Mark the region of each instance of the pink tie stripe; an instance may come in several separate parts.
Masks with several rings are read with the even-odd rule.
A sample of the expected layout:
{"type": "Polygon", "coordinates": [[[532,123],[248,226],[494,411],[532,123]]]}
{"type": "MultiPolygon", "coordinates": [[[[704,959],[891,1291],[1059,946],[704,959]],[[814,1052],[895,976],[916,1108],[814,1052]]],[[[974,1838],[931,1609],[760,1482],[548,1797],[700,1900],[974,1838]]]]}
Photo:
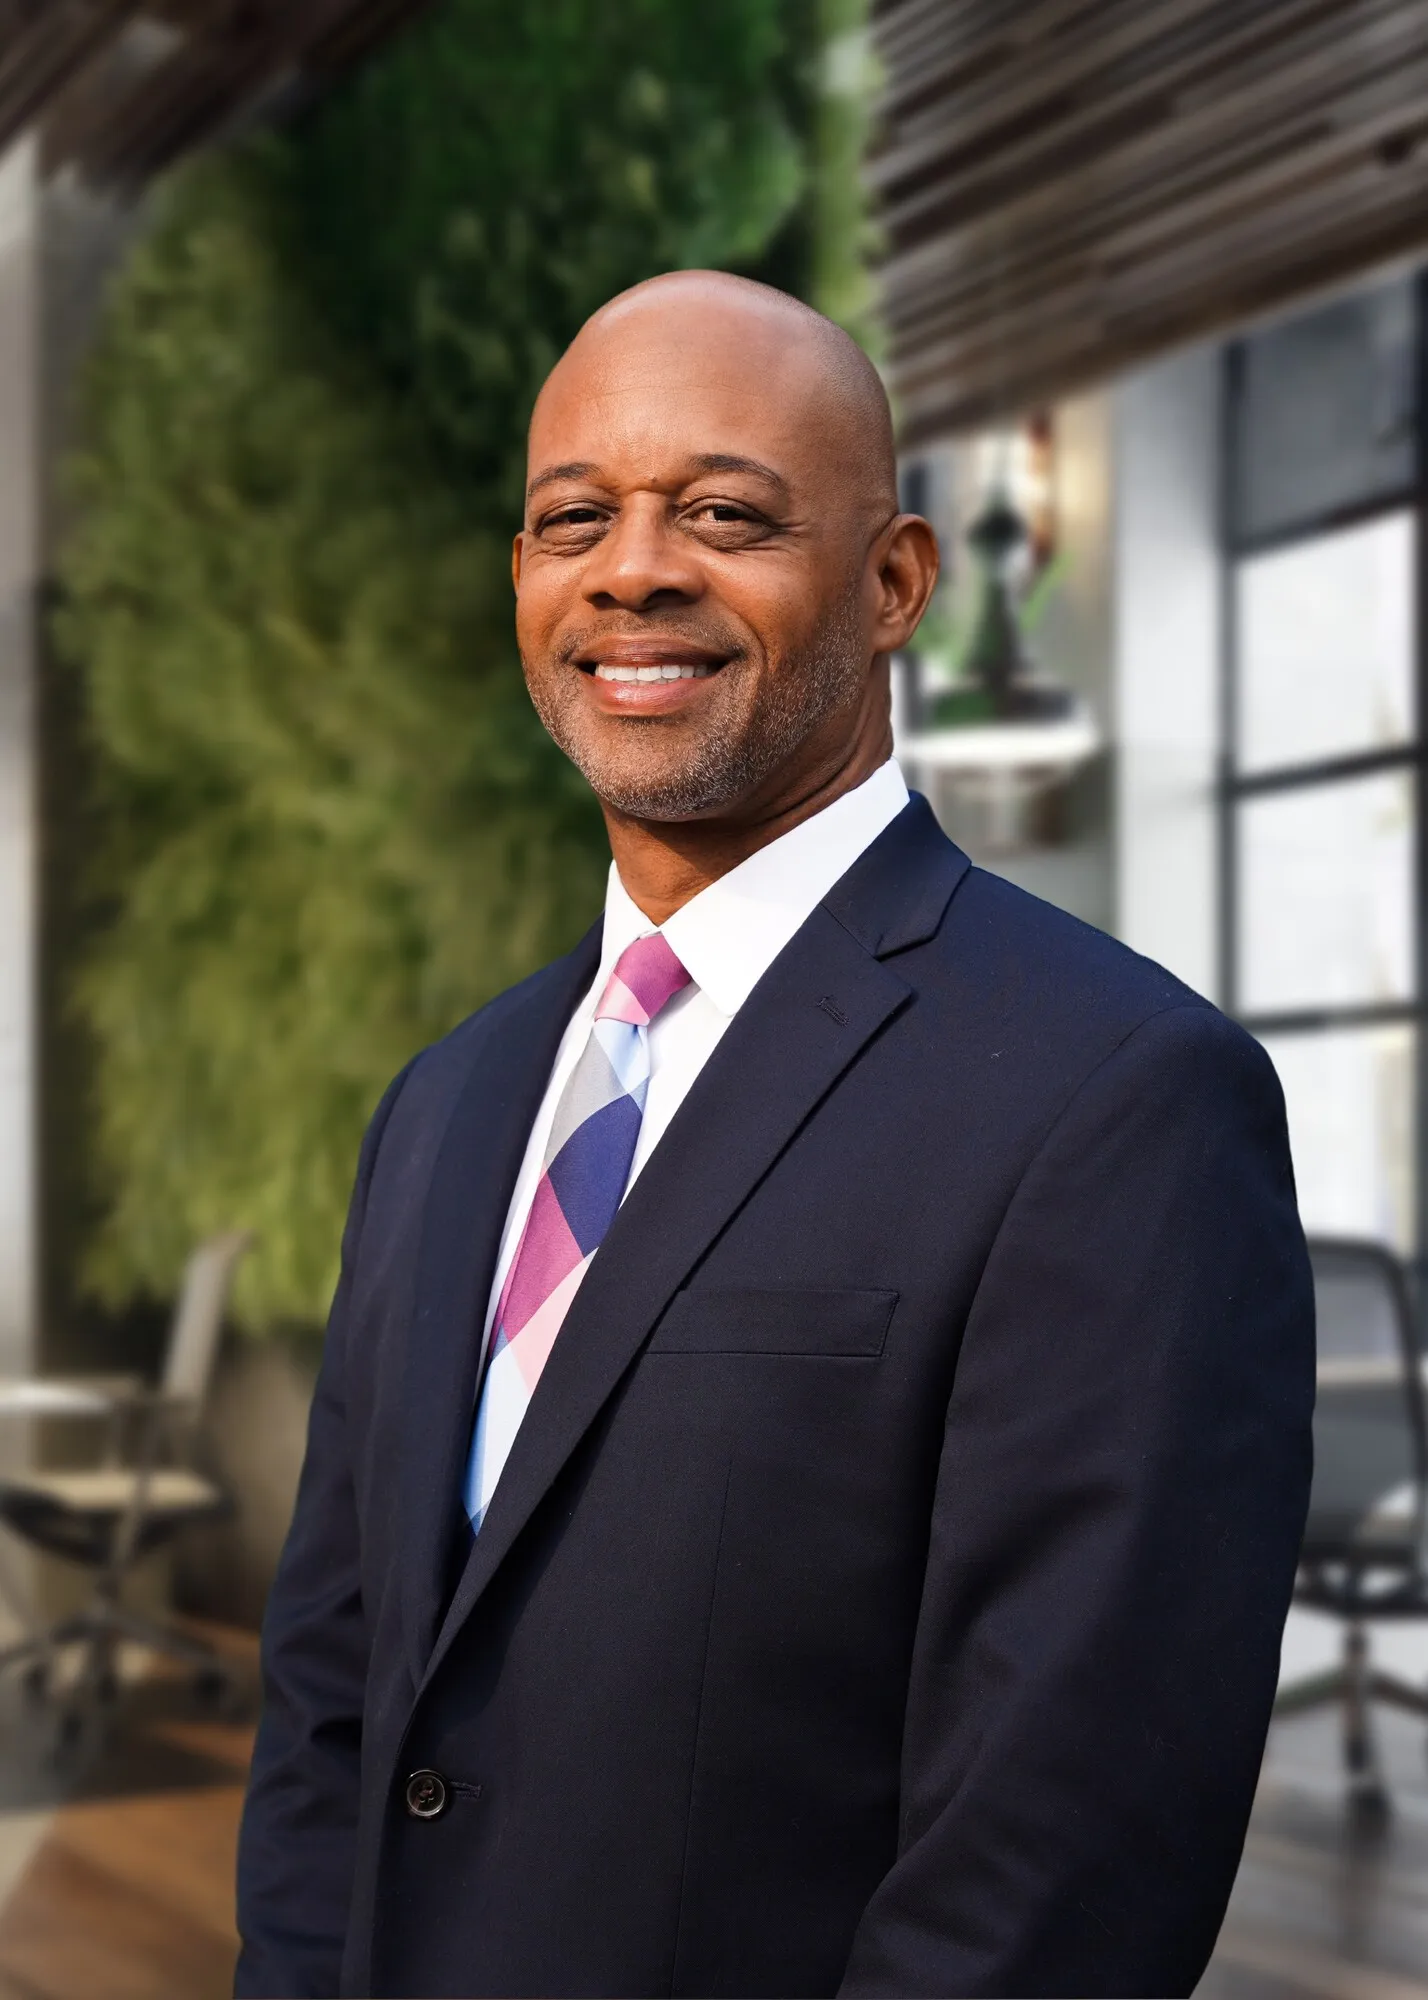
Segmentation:
{"type": "Polygon", "coordinates": [[[504,1286],[493,1329],[493,1343],[510,1344],[584,1255],[565,1219],[547,1172],[538,1183],[517,1254],[504,1286]]]}
{"type": "Polygon", "coordinates": [[[663,936],[657,932],[629,947],[621,956],[608,981],[596,1011],[596,1020],[611,1019],[639,1026],[647,1025],[688,981],[690,977],[663,936]]]}
{"type": "Polygon", "coordinates": [[[557,1104],[540,1180],[496,1311],[463,1492],[467,1515],[477,1529],[568,1307],[623,1198],[639,1135],[649,1075],[648,1025],[690,978],[664,937],[656,932],[631,944],[621,955],[601,995],[589,1038],[557,1104]]]}

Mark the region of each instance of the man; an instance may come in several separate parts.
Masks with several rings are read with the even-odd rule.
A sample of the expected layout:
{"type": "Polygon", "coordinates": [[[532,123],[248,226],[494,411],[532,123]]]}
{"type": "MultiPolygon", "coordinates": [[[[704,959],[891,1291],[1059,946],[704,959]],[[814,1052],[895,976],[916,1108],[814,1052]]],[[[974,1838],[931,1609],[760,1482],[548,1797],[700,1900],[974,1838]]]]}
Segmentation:
{"type": "Polygon", "coordinates": [[[240,1853],[241,1994],[1160,1994],[1189,1992],[1211,1950],[1238,1860],[1269,1713],[1308,1486],[1313,1314],[1277,1083],[1258,1045],[1156,966],[967,864],[890,762],[889,656],[910,639],[937,575],[932,531],[897,508],[890,418],[876,375],[846,336],[791,299],[730,277],[683,273],[636,288],[593,317],[549,379],[532,419],[526,523],[515,544],[518,640],[534,704],[603,802],[614,856],[603,926],[415,1060],[384,1098],[364,1144],[295,1520],[267,1613],[264,1709],[240,1853]]]}

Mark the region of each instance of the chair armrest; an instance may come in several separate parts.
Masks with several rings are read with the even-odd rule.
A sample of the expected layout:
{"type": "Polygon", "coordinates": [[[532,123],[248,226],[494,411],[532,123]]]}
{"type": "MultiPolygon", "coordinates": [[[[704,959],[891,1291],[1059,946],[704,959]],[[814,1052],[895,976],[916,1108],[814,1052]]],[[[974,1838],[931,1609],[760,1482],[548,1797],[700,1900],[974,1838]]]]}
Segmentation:
{"type": "Polygon", "coordinates": [[[0,1417],[62,1416],[106,1417],[143,1399],[147,1393],[140,1379],[126,1376],[78,1377],[43,1378],[0,1377],[0,1417]]]}

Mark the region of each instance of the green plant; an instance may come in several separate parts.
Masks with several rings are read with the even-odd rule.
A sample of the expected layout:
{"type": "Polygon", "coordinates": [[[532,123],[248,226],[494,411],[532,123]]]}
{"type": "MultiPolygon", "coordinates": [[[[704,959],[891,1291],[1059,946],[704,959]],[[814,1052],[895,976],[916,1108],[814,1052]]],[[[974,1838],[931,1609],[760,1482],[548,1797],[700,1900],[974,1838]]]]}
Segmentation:
{"type": "Polygon", "coordinates": [[[817,28],[819,75],[812,108],[813,147],[806,228],[809,267],[806,294],[810,301],[853,334],[876,359],[881,348],[870,262],[878,246],[878,233],[869,213],[860,171],[871,131],[871,108],[880,81],[869,29],[867,0],[818,0],[817,28]]]}
{"type": "Polygon", "coordinates": [[[811,289],[819,227],[860,214],[852,193],[820,209],[809,191],[820,149],[814,0],[733,0],[706,16],[673,0],[543,0],[515,13],[491,0],[450,0],[294,131],[180,175],[114,288],[88,386],[85,443],[74,472],[78,523],[63,554],[57,636],[84,687],[105,831],[92,882],[97,930],[74,990],[96,1050],[95,1171],[107,1204],[87,1276],[109,1302],[169,1292],[195,1238],[238,1221],[259,1232],[236,1302],[250,1327],[317,1320],[327,1304],[356,1143],[381,1087],[412,1052],[573,939],[598,908],[606,854],[594,801],[541,734],[524,695],[510,629],[508,554],[526,413],[542,373],[591,306],[653,270],[689,263],[740,267],[811,289]]]}
{"type": "Polygon", "coordinates": [[[188,179],[118,286],[91,390],[90,445],[76,477],[82,524],[67,553],[60,640],[84,668],[109,830],[94,882],[110,909],[78,984],[78,1001],[99,1045],[97,1144],[111,1199],[91,1274],[109,1298],[168,1286],[194,1237],[238,1217],[261,1236],[240,1304],[254,1323],[321,1311],[358,1133],[382,1083],[412,1051],[575,936],[598,904],[604,857],[594,803],[536,726],[510,658],[506,544],[477,526],[352,355],[338,350],[289,288],[273,250],[265,176],[251,165],[209,167],[188,179]]]}
{"type": "Polygon", "coordinates": [[[368,342],[500,519],[518,510],[525,426],[535,394],[557,356],[596,306],[641,277],[667,268],[707,266],[753,270],[781,248],[785,275],[806,293],[813,252],[778,242],[806,208],[809,158],[813,93],[798,71],[814,60],[813,0],[723,0],[716,10],[653,0],[597,8],[590,0],[552,0],[517,10],[479,0],[450,0],[319,110],[292,160],[301,245],[320,273],[324,299],[345,329],[368,342]]]}

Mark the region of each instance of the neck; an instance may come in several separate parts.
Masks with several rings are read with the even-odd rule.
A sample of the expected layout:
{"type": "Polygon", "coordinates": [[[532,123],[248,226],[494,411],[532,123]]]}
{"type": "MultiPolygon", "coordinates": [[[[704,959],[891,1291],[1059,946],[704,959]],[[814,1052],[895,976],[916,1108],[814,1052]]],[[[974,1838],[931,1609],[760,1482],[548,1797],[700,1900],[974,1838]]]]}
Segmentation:
{"type": "Polygon", "coordinates": [[[673,822],[648,821],[626,815],[607,805],[603,806],[612,852],[624,889],[639,909],[657,925],[663,923],[694,896],[767,845],[866,781],[892,754],[891,724],[884,716],[880,728],[861,731],[841,755],[815,761],[810,769],[801,758],[798,773],[781,772],[772,780],[769,795],[705,818],[673,822]]]}

